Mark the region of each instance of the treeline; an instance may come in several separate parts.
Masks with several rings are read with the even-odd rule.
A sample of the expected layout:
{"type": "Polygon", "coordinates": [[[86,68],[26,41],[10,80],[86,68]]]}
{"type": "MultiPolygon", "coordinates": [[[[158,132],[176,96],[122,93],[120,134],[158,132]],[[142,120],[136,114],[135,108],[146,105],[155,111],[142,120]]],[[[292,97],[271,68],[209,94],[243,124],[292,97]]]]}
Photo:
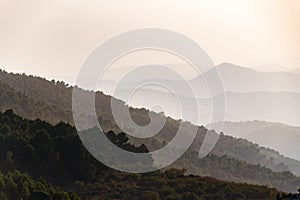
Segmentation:
{"type": "Polygon", "coordinates": [[[35,180],[26,173],[22,173],[18,171],[10,172],[6,174],[0,173],[0,199],[3,200],[81,200],[75,193],[69,193],[57,187],[54,187],[45,180],[41,178],[39,180],[35,180]]]}
{"type": "Polygon", "coordinates": [[[198,153],[193,151],[188,151],[170,167],[176,167],[180,166],[183,168],[189,168],[189,173],[196,174],[202,176],[208,176],[218,178],[216,179],[244,183],[249,183],[257,185],[263,185],[271,187],[279,188],[284,191],[292,192],[296,191],[300,184],[300,178],[295,176],[290,171],[282,172],[275,172],[270,169],[260,165],[252,165],[246,162],[231,158],[225,155],[220,157],[213,154],[211,154],[201,159],[197,159],[198,153]]]}
{"type": "Polygon", "coordinates": [[[120,173],[108,175],[104,177],[99,177],[96,183],[90,184],[77,181],[74,186],[79,191],[79,194],[90,195],[94,195],[94,199],[127,199],[138,200],[142,199],[147,200],[157,200],[161,199],[166,200],[230,200],[257,199],[274,199],[277,193],[276,189],[272,189],[264,186],[253,185],[221,181],[210,177],[202,177],[185,174],[184,170],[171,169],[163,173],[161,172],[156,172],[145,174],[128,174],[120,173]]]}
{"type": "MultiPolygon", "coordinates": [[[[103,173],[106,173],[108,169],[92,157],[86,150],[77,134],[76,129],[70,125],[61,122],[54,126],[44,121],[37,119],[33,121],[25,119],[17,115],[12,110],[8,110],[0,115],[0,170],[4,172],[8,172],[12,170],[20,170],[28,173],[34,177],[43,177],[58,185],[66,185],[71,184],[76,180],[90,181],[103,173]]],[[[117,135],[110,131],[107,135],[113,143],[117,144],[125,149],[129,149],[134,152],[146,152],[149,150],[143,145],[136,147],[128,143],[128,138],[122,133],[117,135]]]]}
{"type": "Polygon", "coordinates": [[[33,98],[28,97],[24,92],[17,91],[8,85],[0,82],[0,111],[4,111],[11,107],[15,112],[20,115],[29,119],[33,119],[40,118],[48,121],[53,123],[57,123],[62,120],[67,121],[72,121],[72,117],[70,112],[63,111],[56,106],[50,106],[44,103],[33,98]]]}
{"type": "MultiPolygon", "coordinates": [[[[63,123],[59,123],[54,126],[44,121],[38,120],[28,120],[16,115],[12,110],[8,110],[0,115],[0,170],[6,175],[3,175],[4,184],[0,184],[3,194],[9,199],[40,200],[78,199],[75,193],[82,199],[143,199],[147,200],[160,199],[172,199],[176,200],[191,199],[273,199],[278,191],[267,187],[221,181],[211,178],[188,175],[184,170],[168,170],[165,172],[156,172],[145,174],[131,174],[119,172],[108,168],[100,163],[91,156],[82,145],[74,127],[68,124],[63,123]],[[13,190],[4,189],[8,187],[2,186],[8,184],[13,185],[13,190]],[[9,183],[5,177],[9,177],[15,175],[9,183]],[[52,183],[55,187],[50,186],[47,182],[52,183]],[[26,187],[21,186],[24,180],[26,187]],[[20,195],[13,198],[9,195],[20,195]],[[65,192],[55,186],[63,188],[65,192]],[[44,190],[41,184],[46,186],[44,190]],[[18,178],[19,175],[24,178],[18,178]]],[[[111,141],[122,148],[136,152],[148,152],[146,145],[135,146],[128,143],[128,139],[124,133],[118,134],[110,132],[107,135],[111,141]]]]}

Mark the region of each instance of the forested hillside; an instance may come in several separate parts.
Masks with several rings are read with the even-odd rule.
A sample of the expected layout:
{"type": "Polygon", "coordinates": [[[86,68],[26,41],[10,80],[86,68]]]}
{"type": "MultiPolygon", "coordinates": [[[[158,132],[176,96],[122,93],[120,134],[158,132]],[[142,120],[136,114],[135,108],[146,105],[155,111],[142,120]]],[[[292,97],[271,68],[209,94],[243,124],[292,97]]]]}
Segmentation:
{"type": "Polygon", "coordinates": [[[3,111],[9,108],[12,108],[18,114],[30,119],[35,119],[39,117],[40,118],[45,119],[50,122],[56,122],[56,123],[63,120],[64,121],[71,121],[71,115],[67,111],[63,111],[59,108],[56,106],[49,106],[43,102],[39,101],[38,102],[35,98],[31,98],[27,96],[24,92],[18,91],[15,90],[8,85],[1,82],[0,83],[0,110],[3,111]]]}
{"type": "MultiPolygon", "coordinates": [[[[285,163],[285,157],[276,154],[277,159],[273,159],[272,156],[267,156],[261,147],[243,139],[239,139],[221,134],[219,141],[211,153],[211,157],[200,161],[191,155],[196,155],[206,133],[207,129],[202,126],[198,128],[198,134],[196,139],[190,149],[190,154],[185,155],[186,162],[178,162],[172,167],[182,168],[186,168],[189,173],[211,176],[224,180],[269,185],[285,190],[295,191],[298,183],[294,176],[284,171],[290,171],[299,175],[300,161],[295,161],[298,165],[293,164],[289,166],[290,162],[285,163]],[[268,168],[274,171],[282,172],[286,175],[278,179],[275,175],[270,181],[268,177],[271,172],[262,170],[261,172],[251,176],[243,176],[248,173],[240,173],[236,163],[239,159],[239,163],[244,163],[250,166],[255,166],[260,165],[259,169],[268,168]],[[226,168],[221,168],[210,172],[204,172],[201,166],[208,162],[210,158],[215,158],[216,165],[222,166],[222,162],[226,163],[233,166],[226,168]]],[[[72,88],[62,82],[50,81],[40,78],[31,76],[7,73],[1,70],[0,75],[0,82],[2,82],[3,91],[8,91],[1,98],[10,100],[8,105],[6,101],[0,101],[0,107],[3,110],[11,108],[15,109],[18,114],[32,119],[39,118],[55,124],[62,120],[73,125],[71,107],[71,102],[72,88]],[[27,99],[28,104],[23,105],[19,103],[21,99],[27,99]],[[30,104],[41,104],[40,107],[35,107],[30,104]],[[37,112],[31,112],[30,107],[37,112]]],[[[136,145],[146,144],[150,150],[158,148],[172,139],[178,128],[179,121],[167,117],[167,122],[161,132],[155,136],[152,140],[142,140],[130,137],[130,142],[136,145]]],[[[111,111],[111,97],[97,91],[96,96],[96,108],[100,123],[106,131],[112,130],[118,134],[120,131],[115,124],[111,111]]],[[[137,109],[131,108],[131,114],[133,119],[139,124],[147,124],[149,121],[149,111],[145,109],[137,109]]],[[[121,105],[126,106],[124,102],[116,100],[121,105]]]]}
{"type": "MultiPolygon", "coordinates": [[[[212,178],[190,175],[184,170],[179,170],[171,169],[164,172],[156,172],[144,174],[131,174],[119,172],[108,168],[97,161],[88,153],[82,145],[74,127],[64,123],[59,123],[54,126],[46,122],[39,120],[28,120],[14,114],[12,110],[8,110],[0,115],[0,170],[5,174],[0,174],[0,191],[3,198],[13,199],[36,200],[45,200],[92,199],[100,199],[104,198],[111,199],[143,199],[147,200],[160,199],[172,199],[176,200],[191,199],[273,199],[278,192],[274,189],[268,188],[264,186],[259,186],[220,181],[212,178]],[[62,187],[66,192],[56,187],[62,187]]],[[[145,145],[136,146],[130,145],[124,133],[118,134],[110,132],[106,134],[110,140],[122,148],[137,152],[147,152],[148,150],[145,145]]],[[[278,179],[283,181],[284,179],[297,180],[294,176],[288,173],[278,173],[270,172],[270,179],[278,179]]],[[[221,163],[226,164],[214,157],[208,157],[209,162],[205,162],[208,167],[202,166],[205,170],[213,173],[214,168],[210,170],[211,166],[217,166],[221,163]]],[[[262,170],[257,166],[252,173],[262,170]]],[[[248,166],[245,162],[243,167],[248,166]]],[[[227,165],[230,169],[231,164],[227,165]]]]}
{"type": "MultiPolygon", "coordinates": [[[[39,120],[30,121],[22,118],[14,114],[12,110],[9,110],[0,115],[0,142],[1,150],[0,154],[1,158],[0,167],[1,171],[6,172],[13,170],[18,170],[27,172],[34,177],[42,176],[48,180],[59,185],[68,185],[77,180],[86,181],[96,180],[97,177],[105,176],[106,173],[110,171],[91,156],[82,145],[74,127],[64,123],[60,123],[54,126],[46,122],[39,120]]],[[[263,184],[276,187],[288,191],[294,191],[296,187],[300,184],[300,179],[287,172],[279,173],[275,173],[268,169],[252,165],[233,159],[211,155],[202,160],[195,159],[195,155],[187,153],[185,156],[177,161],[179,165],[174,165],[184,168],[187,164],[191,164],[202,176],[213,176],[239,182],[251,182],[257,184],[263,184]],[[192,160],[196,160],[193,163],[188,163],[192,160]]],[[[117,135],[110,131],[107,136],[116,144],[135,152],[145,152],[149,150],[144,145],[128,147],[128,140],[123,132],[117,135]]]]}

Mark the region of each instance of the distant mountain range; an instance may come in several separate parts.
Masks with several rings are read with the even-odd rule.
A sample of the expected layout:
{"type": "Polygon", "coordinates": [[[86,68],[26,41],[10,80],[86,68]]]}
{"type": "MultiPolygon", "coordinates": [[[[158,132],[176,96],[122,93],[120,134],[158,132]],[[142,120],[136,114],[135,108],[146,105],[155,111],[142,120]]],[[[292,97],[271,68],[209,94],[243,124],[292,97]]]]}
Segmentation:
{"type": "MultiPolygon", "coordinates": [[[[259,120],[273,122],[275,123],[266,123],[264,128],[259,128],[259,123],[252,123],[250,128],[246,123],[242,124],[238,135],[237,131],[232,134],[232,128],[226,129],[227,125],[223,128],[225,133],[239,137],[245,138],[262,146],[270,147],[277,150],[287,156],[300,159],[300,153],[297,147],[297,143],[300,131],[296,128],[278,126],[279,123],[286,124],[293,126],[300,126],[300,74],[297,74],[300,70],[298,69],[289,72],[285,71],[267,72],[263,72],[227,63],[222,63],[218,68],[223,78],[224,84],[226,91],[226,109],[225,120],[234,122],[259,120]],[[255,128],[250,134],[247,130],[251,130],[255,128]]],[[[190,104],[194,99],[188,96],[184,89],[183,84],[173,80],[165,81],[165,84],[174,84],[177,88],[181,88],[177,99],[166,91],[150,87],[138,90],[129,102],[130,105],[138,107],[152,109],[153,102],[159,102],[163,105],[165,114],[177,119],[183,118],[183,119],[197,124],[194,109],[190,104]],[[188,108],[190,115],[181,115],[180,105],[178,104],[178,100],[188,108]]],[[[211,99],[201,97],[197,99],[201,115],[199,125],[204,124],[211,123],[212,109],[211,99]]],[[[189,81],[199,92],[205,96],[205,92],[201,92],[205,87],[202,80],[198,77],[189,81]]],[[[126,90],[126,84],[112,95],[120,99],[125,100],[128,95],[129,90],[126,90]]],[[[210,72],[206,72],[203,77],[211,77],[210,72]]],[[[128,88],[132,87],[133,83],[128,83],[128,88]]],[[[153,107],[154,111],[160,112],[153,107]]]]}
{"type": "MultiPolygon", "coordinates": [[[[288,92],[250,92],[244,93],[230,92],[226,92],[226,102],[225,104],[226,112],[224,116],[226,121],[240,121],[263,120],[273,122],[279,122],[291,125],[295,125],[300,124],[300,93],[288,92]]],[[[154,103],[160,104],[164,109],[164,113],[167,115],[177,119],[183,119],[198,124],[195,108],[191,102],[197,102],[199,106],[198,108],[200,112],[200,121],[199,125],[203,124],[212,123],[211,118],[213,111],[213,105],[210,98],[205,98],[197,99],[186,97],[181,95],[177,95],[177,98],[170,93],[152,89],[139,89],[129,101],[129,105],[136,107],[144,107],[151,110],[154,103]],[[184,107],[187,114],[182,114],[180,106],[184,107]]],[[[114,96],[122,100],[126,100],[130,91],[122,90],[114,92],[114,96]]],[[[153,111],[161,111],[154,108],[153,111]]],[[[216,99],[223,97],[216,96],[216,99]]]]}
{"type": "Polygon", "coordinates": [[[240,93],[226,92],[227,99],[226,104],[226,120],[233,121],[261,120],[269,121],[274,122],[279,122],[296,126],[300,124],[300,93],[284,92],[258,92],[240,93]]]}
{"type": "MultiPolygon", "coordinates": [[[[265,120],[265,121],[278,122],[296,126],[300,123],[300,74],[288,72],[262,72],[228,63],[224,63],[216,67],[222,76],[227,99],[226,104],[226,115],[225,120],[230,121],[265,120]]],[[[187,113],[191,114],[183,118],[196,124],[194,113],[195,108],[189,108],[192,101],[196,98],[202,115],[202,119],[199,124],[205,124],[210,122],[211,112],[212,107],[209,93],[205,84],[204,79],[213,80],[215,75],[212,71],[208,71],[201,76],[188,80],[191,85],[195,90],[195,97],[187,90],[186,85],[183,81],[176,80],[176,78],[171,75],[170,79],[162,80],[163,74],[154,79],[150,79],[150,75],[146,75],[149,79],[142,80],[134,75],[117,87],[114,93],[111,92],[115,85],[113,80],[105,80],[100,83],[100,89],[106,93],[125,101],[131,92],[135,92],[130,100],[129,104],[135,107],[145,107],[152,110],[153,102],[162,103],[165,109],[165,114],[175,118],[181,118],[179,109],[178,100],[183,103],[183,105],[187,104],[187,108],[192,111],[187,113]],[[150,86],[132,90],[137,85],[146,83],[147,82],[158,82],[166,86],[171,85],[176,88],[177,100],[171,92],[157,86],[153,87],[150,86]]],[[[218,98],[218,95],[214,97],[218,98]]]]}
{"type": "Polygon", "coordinates": [[[239,66],[228,63],[224,63],[220,65],[219,64],[218,69],[219,69],[223,79],[226,91],[241,92],[239,93],[250,92],[262,91],[275,92],[299,92],[300,86],[300,77],[298,74],[294,74],[289,72],[262,72],[239,66]]]}
{"type": "Polygon", "coordinates": [[[277,71],[282,72],[287,72],[291,71],[287,68],[277,63],[271,63],[269,64],[254,66],[252,68],[258,71],[267,72],[272,72],[276,71],[279,72],[277,71]]]}
{"type": "MultiPolygon", "coordinates": [[[[293,92],[297,93],[300,92],[300,78],[299,69],[292,72],[279,71],[269,72],[263,72],[244,67],[243,67],[228,63],[224,63],[217,66],[218,69],[223,80],[225,91],[237,92],[241,93],[262,91],[273,92],[293,92]]],[[[153,75],[157,75],[150,72],[146,74],[144,79],[142,79],[139,73],[133,74],[119,85],[118,90],[128,90],[133,88],[138,83],[143,83],[152,81],[158,81],[167,86],[171,85],[177,88],[178,93],[187,97],[191,97],[190,93],[187,93],[186,86],[186,82],[181,80],[172,73],[167,74],[167,70],[159,76],[151,76],[153,75]]],[[[203,98],[208,97],[209,93],[208,93],[206,84],[203,80],[217,80],[215,76],[214,70],[210,70],[188,81],[195,90],[197,98],[203,98]]],[[[106,80],[100,81],[99,89],[110,95],[112,90],[116,85],[115,80],[106,80]]],[[[155,69],[158,67],[152,67],[150,66],[148,72],[151,68],[155,69]]]]}
{"type": "Polygon", "coordinates": [[[272,123],[264,121],[246,121],[244,122],[225,122],[224,125],[223,130],[225,134],[231,135],[235,137],[244,138],[263,146],[278,150],[278,151],[287,156],[300,160],[300,151],[299,147],[300,135],[300,127],[294,127],[279,123],[272,123]]]}

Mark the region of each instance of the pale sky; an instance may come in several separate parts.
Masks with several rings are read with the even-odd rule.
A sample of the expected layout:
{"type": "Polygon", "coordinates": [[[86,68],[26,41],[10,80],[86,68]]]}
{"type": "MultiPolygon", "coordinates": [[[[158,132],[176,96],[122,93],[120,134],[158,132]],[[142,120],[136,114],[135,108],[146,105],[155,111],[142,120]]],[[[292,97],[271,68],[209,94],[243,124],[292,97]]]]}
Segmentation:
{"type": "MultiPolygon", "coordinates": [[[[29,0],[25,1],[9,0],[0,0],[0,68],[15,72],[24,72],[49,78],[55,78],[64,80],[71,83],[75,78],[81,65],[93,49],[107,39],[116,34],[135,29],[148,27],[169,29],[188,36],[202,46],[215,63],[229,62],[248,67],[266,66],[272,70],[272,64],[281,65],[288,68],[300,68],[300,0],[212,0],[208,1],[192,0],[153,0],[149,1],[143,0],[111,0],[107,1],[95,0],[84,1],[70,0],[29,0]]],[[[137,63],[132,58],[131,61],[122,63],[126,66],[137,63]]],[[[138,56],[139,63],[143,63],[143,58],[138,56]]],[[[168,60],[162,60],[161,63],[168,63],[168,60]]]]}

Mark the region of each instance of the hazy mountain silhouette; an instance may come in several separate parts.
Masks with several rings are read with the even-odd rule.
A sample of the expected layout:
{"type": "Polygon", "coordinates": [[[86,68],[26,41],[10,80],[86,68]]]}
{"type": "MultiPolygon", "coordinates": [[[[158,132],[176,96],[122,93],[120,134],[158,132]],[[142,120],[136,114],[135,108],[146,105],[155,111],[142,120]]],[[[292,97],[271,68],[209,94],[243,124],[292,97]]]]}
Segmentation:
{"type": "MultiPolygon", "coordinates": [[[[239,66],[229,63],[223,63],[217,66],[223,80],[225,91],[240,92],[240,93],[261,91],[274,92],[300,92],[300,74],[296,73],[279,71],[264,72],[253,70],[254,69],[239,66]]],[[[167,74],[167,70],[159,76],[154,76],[156,73],[151,72],[143,79],[140,78],[145,76],[142,76],[138,73],[132,75],[129,80],[123,82],[119,85],[118,90],[128,90],[133,88],[138,83],[142,83],[160,80],[161,83],[166,86],[171,85],[177,88],[178,93],[184,96],[191,97],[191,94],[186,91],[186,81],[183,81],[170,74],[167,74]],[[166,77],[162,81],[162,77],[166,77]]],[[[216,75],[212,69],[192,79],[187,80],[195,90],[196,96],[198,98],[204,98],[209,96],[206,84],[204,80],[216,80],[216,75]]],[[[115,80],[101,80],[99,89],[109,94],[116,84],[115,80]]]]}
{"type": "Polygon", "coordinates": [[[268,121],[275,122],[279,122],[294,125],[300,124],[300,93],[282,92],[257,92],[241,93],[237,93],[227,92],[227,107],[226,120],[233,121],[238,121],[255,120],[255,119],[268,121]]]}
{"type": "MultiPolygon", "coordinates": [[[[279,92],[283,91],[288,92],[300,92],[300,75],[287,72],[262,72],[228,63],[224,63],[216,67],[220,70],[219,71],[222,76],[225,88],[226,91],[241,92],[241,93],[248,92],[264,91],[273,92],[279,92]]],[[[191,80],[195,86],[198,78],[191,80]]],[[[209,72],[203,76],[210,78],[210,72],[209,72]]]]}
{"type": "Polygon", "coordinates": [[[282,72],[288,72],[289,70],[289,69],[277,63],[269,63],[271,64],[260,65],[252,67],[254,69],[258,71],[267,72],[275,72],[273,71],[282,72]]]}
{"type": "Polygon", "coordinates": [[[225,122],[223,129],[224,133],[230,135],[237,137],[244,138],[254,142],[262,146],[268,147],[277,150],[286,156],[288,156],[300,160],[300,151],[299,147],[300,133],[300,127],[294,127],[279,123],[274,123],[262,121],[248,121],[244,122],[225,122]]]}
{"type": "MultiPolygon", "coordinates": [[[[223,80],[227,98],[227,111],[225,119],[229,121],[262,120],[285,123],[291,125],[296,125],[300,124],[300,74],[280,71],[262,72],[228,63],[224,63],[217,66],[223,80]]],[[[186,88],[186,84],[170,75],[170,79],[160,80],[164,75],[158,76],[153,79],[150,77],[155,74],[148,73],[146,80],[141,81],[141,77],[137,78],[133,75],[129,81],[122,82],[115,92],[111,93],[115,81],[102,81],[102,85],[101,89],[111,95],[123,100],[127,99],[129,93],[133,91],[136,93],[131,101],[132,106],[152,108],[154,102],[165,102],[165,114],[177,118],[181,118],[178,103],[170,94],[171,92],[158,87],[146,87],[136,90],[132,90],[140,83],[153,82],[159,82],[163,85],[172,85],[176,90],[176,94],[181,101],[188,105],[194,98],[186,88]]],[[[195,90],[195,96],[200,106],[202,117],[201,124],[209,122],[211,106],[210,96],[205,83],[204,79],[215,80],[215,75],[212,71],[208,71],[201,76],[188,80],[191,85],[195,90]]],[[[191,115],[183,119],[196,123],[191,111],[191,115]]],[[[192,111],[194,108],[190,108],[192,111]]]]}
{"type": "MultiPolygon", "coordinates": [[[[226,108],[225,121],[232,121],[263,120],[273,122],[279,122],[291,125],[295,125],[300,124],[300,93],[286,92],[249,92],[245,93],[227,92],[226,95],[226,108]]],[[[141,89],[136,91],[134,97],[131,98],[130,105],[137,107],[144,107],[151,109],[154,102],[161,103],[165,114],[177,119],[184,118],[182,119],[196,123],[197,125],[195,107],[189,104],[195,100],[181,95],[177,95],[177,98],[170,93],[152,89],[141,89]],[[181,110],[179,102],[189,110],[189,114],[181,116],[181,110]]],[[[200,118],[200,125],[203,124],[211,123],[210,118],[213,112],[212,107],[211,98],[201,98],[196,100],[199,104],[200,118]]],[[[114,93],[114,96],[120,99],[125,100],[128,95],[128,91],[124,90],[121,90],[114,93]]],[[[222,98],[217,96],[214,98],[222,98]]]]}

